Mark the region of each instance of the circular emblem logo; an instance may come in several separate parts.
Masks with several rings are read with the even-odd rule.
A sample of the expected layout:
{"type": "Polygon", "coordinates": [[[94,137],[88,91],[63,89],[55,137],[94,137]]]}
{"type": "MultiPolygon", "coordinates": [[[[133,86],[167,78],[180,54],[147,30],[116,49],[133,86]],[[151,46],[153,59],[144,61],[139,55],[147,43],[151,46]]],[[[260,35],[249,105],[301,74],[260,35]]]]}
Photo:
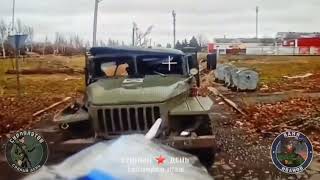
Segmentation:
{"type": "Polygon", "coordinates": [[[6,158],[8,162],[11,167],[19,172],[26,173],[30,173],[36,171],[42,167],[45,163],[48,157],[48,146],[46,142],[43,137],[39,134],[35,132],[31,131],[20,131],[13,135],[8,141],[6,145],[6,158]]]}
{"type": "Polygon", "coordinates": [[[281,171],[285,173],[294,174],[299,173],[306,169],[312,161],[313,155],[313,148],[311,143],[309,139],[305,135],[300,132],[294,131],[288,131],[283,133],[276,137],[272,144],[271,153],[272,160],[274,165],[281,171]]]}

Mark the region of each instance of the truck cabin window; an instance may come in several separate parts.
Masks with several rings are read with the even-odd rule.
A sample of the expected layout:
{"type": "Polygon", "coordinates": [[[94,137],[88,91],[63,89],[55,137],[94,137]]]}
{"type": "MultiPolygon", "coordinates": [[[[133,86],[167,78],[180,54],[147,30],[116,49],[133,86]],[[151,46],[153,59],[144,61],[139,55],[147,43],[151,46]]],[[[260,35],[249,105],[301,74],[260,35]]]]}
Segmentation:
{"type": "Polygon", "coordinates": [[[95,66],[96,76],[99,77],[105,77],[109,78],[118,77],[126,77],[134,74],[134,69],[131,67],[135,67],[133,65],[131,66],[128,64],[133,64],[131,59],[109,59],[104,61],[96,63],[95,66]]]}
{"type": "Polygon", "coordinates": [[[174,56],[166,55],[164,56],[143,56],[137,57],[137,65],[139,74],[144,75],[159,75],[164,76],[170,74],[174,74],[183,75],[183,70],[182,57],[180,56],[174,56]]]}

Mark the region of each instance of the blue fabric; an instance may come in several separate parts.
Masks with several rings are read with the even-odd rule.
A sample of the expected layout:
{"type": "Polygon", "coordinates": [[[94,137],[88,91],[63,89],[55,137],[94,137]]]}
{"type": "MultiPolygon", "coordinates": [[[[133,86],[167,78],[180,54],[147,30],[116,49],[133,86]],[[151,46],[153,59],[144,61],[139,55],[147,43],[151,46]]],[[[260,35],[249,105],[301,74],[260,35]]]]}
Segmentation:
{"type": "Polygon", "coordinates": [[[116,178],[111,175],[101,171],[97,170],[92,170],[90,173],[83,177],[77,179],[80,180],[120,180],[116,178]]]}

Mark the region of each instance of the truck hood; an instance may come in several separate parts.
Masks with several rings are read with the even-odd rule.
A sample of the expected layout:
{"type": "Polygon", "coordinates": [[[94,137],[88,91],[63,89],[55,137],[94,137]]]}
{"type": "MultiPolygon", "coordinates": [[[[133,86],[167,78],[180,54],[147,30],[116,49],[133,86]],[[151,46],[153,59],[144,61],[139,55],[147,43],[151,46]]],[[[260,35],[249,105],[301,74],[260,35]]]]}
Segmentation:
{"type": "Polygon", "coordinates": [[[88,102],[94,105],[113,105],[141,103],[150,103],[163,102],[171,98],[181,94],[189,90],[189,85],[187,82],[188,78],[180,76],[167,76],[165,77],[157,75],[150,75],[143,78],[127,78],[105,79],[101,79],[94,83],[90,84],[87,88],[88,102]]]}

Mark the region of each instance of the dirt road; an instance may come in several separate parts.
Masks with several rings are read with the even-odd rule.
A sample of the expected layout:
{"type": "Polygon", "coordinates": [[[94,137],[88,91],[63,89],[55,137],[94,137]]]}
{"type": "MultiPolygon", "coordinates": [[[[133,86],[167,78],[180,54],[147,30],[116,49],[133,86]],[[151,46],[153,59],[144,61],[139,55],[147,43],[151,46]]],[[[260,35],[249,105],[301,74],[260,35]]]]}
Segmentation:
{"type": "MultiPolygon", "coordinates": [[[[315,179],[320,173],[320,157],[316,156],[313,162],[306,172],[296,175],[289,175],[282,173],[275,168],[271,161],[270,154],[270,147],[275,135],[265,136],[261,136],[258,134],[253,135],[249,133],[243,128],[236,127],[237,121],[239,122],[239,115],[228,106],[221,103],[222,101],[218,98],[213,96],[211,97],[215,102],[215,104],[210,115],[211,119],[213,123],[218,146],[216,156],[216,160],[211,170],[214,179],[271,179],[315,179]]],[[[48,165],[60,162],[64,159],[72,154],[71,149],[65,148],[58,148],[57,144],[65,140],[65,136],[61,132],[57,131],[57,127],[52,124],[50,120],[51,117],[47,117],[34,127],[40,130],[50,146],[50,155],[46,165],[48,165]]],[[[15,179],[24,175],[18,173],[11,169],[5,161],[4,157],[0,155],[0,173],[0,179],[15,179]]]]}
{"type": "MultiPolygon", "coordinates": [[[[212,113],[211,116],[213,122],[217,140],[219,146],[219,150],[216,155],[216,160],[212,168],[213,176],[215,180],[224,179],[256,179],[254,180],[263,179],[280,179],[278,180],[287,179],[313,179],[320,175],[320,157],[316,156],[313,162],[306,171],[297,175],[290,175],[280,172],[272,163],[270,155],[270,147],[276,135],[265,136],[253,135],[240,128],[233,126],[239,121],[238,116],[235,112],[231,111],[229,106],[223,105],[215,105],[213,112],[223,112],[221,113],[212,113]]],[[[217,104],[221,102],[217,101],[217,104]]]]}

